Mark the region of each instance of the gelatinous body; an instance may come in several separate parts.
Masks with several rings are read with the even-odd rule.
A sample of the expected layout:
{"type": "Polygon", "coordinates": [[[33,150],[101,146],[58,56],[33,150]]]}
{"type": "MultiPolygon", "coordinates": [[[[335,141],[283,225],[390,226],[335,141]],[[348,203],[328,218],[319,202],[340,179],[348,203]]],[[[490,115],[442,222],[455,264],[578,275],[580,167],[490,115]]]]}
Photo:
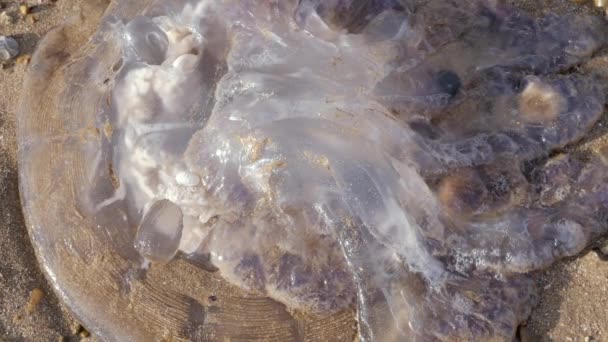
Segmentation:
{"type": "MultiPolygon", "coordinates": [[[[486,1],[428,1],[202,0],[153,3],[133,16],[108,15],[96,37],[115,50],[98,75],[106,104],[94,121],[105,128],[103,152],[89,173],[91,189],[83,195],[82,211],[99,221],[118,206],[124,215],[120,251],[136,264],[145,259],[166,264],[178,254],[195,263],[204,259],[205,269],[218,269],[220,277],[251,295],[272,298],[296,313],[336,316],[355,308],[361,340],[513,340],[517,325],[528,316],[537,296],[529,273],[546,267],[559,258],[577,254],[606,229],[608,202],[606,155],[600,151],[585,157],[553,154],[581,140],[601,117],[605,103],[605,81],[598,75],[581,73],[571,68],[585,62],[605,45],[607,25],[597,18],[579,15],[532,17],[516,9],[486,1]]],[[[131,270],[123,292],[131,293],[140,280],[131,270]]],[[[207,320],[203,329],[227,336],[207,320]]]]}
{"type": "Polygon", "coordinates": [[[183,216],[179,207],[167,200],[161,200],[152,203],[143,216],[135,240],[135,244],[136,248],[140,254],[153,261],[164,262],[170,261],[175,255],[178,249],[182,234],[183,220],[183,216]]]}

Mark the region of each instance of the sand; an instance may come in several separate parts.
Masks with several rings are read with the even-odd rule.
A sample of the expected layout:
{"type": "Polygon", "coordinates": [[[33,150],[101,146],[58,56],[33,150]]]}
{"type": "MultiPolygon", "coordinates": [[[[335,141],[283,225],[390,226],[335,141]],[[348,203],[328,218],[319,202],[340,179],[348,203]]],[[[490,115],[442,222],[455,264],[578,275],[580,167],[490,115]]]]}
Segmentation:
{"type": "MultiPolygon", "coordinates": [[[[78,322],[54,295],[38,265],[25,228],[19,199],[16,154],[16,108],[26,64],[12,62],[0,69],[0,341],[67,341],[78,340],[86,336],[78,322]]],[[[579,257],[562,261],[539,275],[542,291],[540,304],[534,311],[526,327],[521,329],[522,341],[608,341],[608,261],[603,260],[591,249],[579,257]]],[[[24,19],[18,15],[18,0],[0,0],[0,10],[15,14],[14,22],[5,25],[0,22],[0,35],[13,35],[19,41],[23,55],[31,55],[36,44],[43,34],[63,21],[78,5],[81,0],[59,0],[38,6],[24,19]]],[[[596,11],[590,6],[580,6],[569,0],[522,0],[509,2],[518,4],[536,13],[541,13],[549,10],[562,11],[596,11]]],[[[22,57],[20,62],[25,62],[26,58],[22,57]]]]}
{"type": "MultiPolygon", "coordinates": [[[[8,63],[0,71],[0,236],[0,341],[58,341],[64,336],[71,340],[78,340],[79,325],[59,302],[53,293],[39,267],[25,227],[20,205],[18,187],[16,153],[16,115],[15,110],[21,89],[22,80],[26,66],[25,62],[27,57],[21,57],[20,62],[8,63]]],[[[19,1],[0,1],[0,10],[14,15],[14,22],[7,25],[0,24],[0,35],[12,35],[20,42],[22,56],[31,55],[38,41],[44,33],[64,20],[67,15],[77,5],[78,1],[66,1],[60,0],[54,4],[33,9],[31,16],[37,19],[22,19],[17,15],[19,1]]]]}

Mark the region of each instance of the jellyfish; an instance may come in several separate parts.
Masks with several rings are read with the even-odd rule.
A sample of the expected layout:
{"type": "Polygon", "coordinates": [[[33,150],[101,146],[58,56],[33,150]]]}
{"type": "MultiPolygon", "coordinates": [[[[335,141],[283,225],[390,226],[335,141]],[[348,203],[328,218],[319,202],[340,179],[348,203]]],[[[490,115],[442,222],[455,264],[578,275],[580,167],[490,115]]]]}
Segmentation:
{"type": "Polygon", "coordinates": [[[164,336],[191,339],[347,340],[388,341],[511,340],[537,300],[533,274],[561,258],[576,255],[607,230],[608,189],[605,185],[608,154],[602,149],[584,152],[573,148],[601,119],[606,101],[603,76],[579,68],[606,45],[606,24],[594,16],[548,14],[540,19],[513,7],[489,1],[454,1],[356,0],[334,1],[299,0],[145,1],[115,1],[101,17],[103,6],[90,3],[98,20],[78,16],[45,37],[33,59],[21,105],[20,126],[21,182],[29,228],[43,265],[59,293],[95,332],[112,341],[125,337],[121,324],[131,326],[129,339],[142,340],[164,336]],[[100,289],[100,295],[87,295],[90,288],[100,289]]]}

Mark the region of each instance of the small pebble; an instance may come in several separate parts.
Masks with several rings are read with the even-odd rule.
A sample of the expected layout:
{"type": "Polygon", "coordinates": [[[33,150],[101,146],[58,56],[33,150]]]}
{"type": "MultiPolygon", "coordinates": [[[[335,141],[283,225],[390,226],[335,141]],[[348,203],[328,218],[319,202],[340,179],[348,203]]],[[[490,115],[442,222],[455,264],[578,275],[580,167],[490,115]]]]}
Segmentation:
{"type": "Polygon", "coordinates": [[[76,334],[80,336],[82,338],[86,338],[90,337],[90,333],[84,326],[80,325],[78,325],[76,332],[76,334]]]}
{"type": "Polygon", "coordinates": [[[600,252],[606,257],[608,257],[608,241],[607,239],[600,247],[600,252]]]}
{"type": "Polygon", "coordinates": [[[31,60],[31,56],[27,55],[22,55],[16,59],[16,63],[22,65],[27,65],[29,64],[31,60]]]}
{"type": "Polygon", "coordinates": [[[31,293],[29,301],[27,305],[27,312],[31,314],[38,306],[42,300],[44,296],[44,292],[40,289],[39,288],[35,288],[31,293]]]}
{"type": "Polygon", "coordinates": [[[19,7],[19,11],[23,17],[30,13],[30,7],[26,4],[21,4],[19,7]]]}
{"type": "Polygon", "coordinates": [[[13,19],[6,11],[2,11],[1,13],[0,11],[0,25],[10,25],[13,23],[13,19]]]}
{"type": "Polygon", "coordinates": [[[5,36],[0,36],[0,62],[4,62],[14,58],[19,54],[20,50],[18,42],[14,38],[5,36]]]}

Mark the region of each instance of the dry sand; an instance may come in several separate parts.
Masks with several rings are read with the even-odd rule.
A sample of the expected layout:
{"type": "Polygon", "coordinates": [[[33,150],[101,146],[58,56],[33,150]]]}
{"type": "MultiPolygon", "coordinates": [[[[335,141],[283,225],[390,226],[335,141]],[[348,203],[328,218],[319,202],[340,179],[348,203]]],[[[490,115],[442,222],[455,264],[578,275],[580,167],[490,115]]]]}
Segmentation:
{"type": "MultiPolygon", "coordinates": [[[[24,224],[18,194],[15,132],[16,124],[16,107],[26,64],[10,63],[0,69],[0,341],[66,341],[79,340],[85,335],[78,323],[56,298],[38,266],[24,224]]],[[[559,262],[539,276],[543,290],[540,304],[534,311],[527,327],[521,330],[522,340],[533,341],[608,341],[608,261],[601,260],[597,253],[590,251],[583,256],[559,262]]],[[[41,36],[52,27],[62,22],[81,0],[60,0],[36,7],[25,20],[18,15],[18,0],[0,0],[0,11],[6,11],[14,16],[14,23],[3,24],[0,18],[0,35],[12,35],[19,41],[24,55],[30,55],[41,36]]],[[[508,2],[519,4],[537,14],[550,10],[565,11],[575,10],[594,11],[590,6],[581,6],[567,0],[521,0],[508,2]]]]}

